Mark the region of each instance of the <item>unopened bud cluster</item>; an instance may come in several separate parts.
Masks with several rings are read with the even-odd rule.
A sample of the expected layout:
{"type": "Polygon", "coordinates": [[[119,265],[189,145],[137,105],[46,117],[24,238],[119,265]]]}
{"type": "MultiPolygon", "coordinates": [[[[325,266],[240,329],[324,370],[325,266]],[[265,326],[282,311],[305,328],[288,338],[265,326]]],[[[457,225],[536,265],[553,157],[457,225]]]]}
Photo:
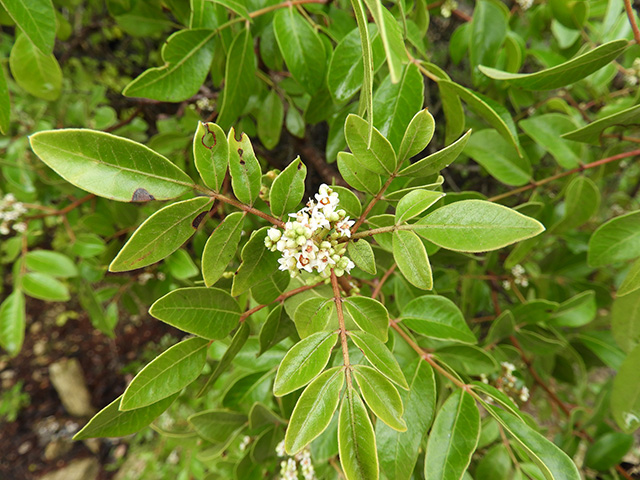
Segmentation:
{"type": "Polygon", "coordinates": [[[445,0],[443,4],[441,5],[440,10],[441,14],[444,18],[448,18],[451,17],[452,12],[458,8],[458,2],[455,0],[445,0]]]}
{"type": "Polygon", "coordinates": [[[523,10],[527,10],[533,5],[534,1],[535,0],[516,0],[516,2],[521,9],[523,10]]]}
{"type": "Polygon", "coordinates": [[[517,378],[514,374],[516,368],[511,362],[502,362],[501,365],[502,370],[500,375],[495,377],[490,380],[485,374],[481,375],[482,382],[486,384],[492,383],[496,388],[504,393],[512,399],[518,398],[522,403],[526,403],[529,399],[529,389],[525,386],[523,381],[517,378]]]}
{"type": "MultiPolygon", "coordinates": [[[[526,275],[526,270],[519,263],[512,268],[511,272],[514,278],[512,282],[516,284],[525,288],[529,286],[529,281],[526,275]]],[[[503,282],[503,287],[508,291],[511,287],[511,283],[508,279],[503,282]]]]}
{"type": "Polygon", "coordinates": [[[4,196],[0,201],[0,235],[8,235],[12,229],[17,232],[24,232],[27,228],[27,224],[24,222],[18,222],[21,216],[27,212],[27,208],[21,203],[16,201],[14,195],[9,193],[4,196]]]}
{"type": "Polygon", "coordinates": [[[640,58],[636,58],[633,63],[631,68],[624,71],[624,79],[625,83],[629,86],[636,86],[638,83],[638,79],[640,76],[640,58]]]}
{"type": "Polygon", "coordinates": [[[329,278],[332,268],[338,277],[349,272],[355,265],[346,255],[346,244],[338,242],[340,238],[351,236],[350,229],[355,222],[349,219],[344,210],[337,208],[339,201],[338,194],[325,184],[319,187],[319,193],[315,195],[315,201],[310,199],[304,208],[294,214],[289,214],[294,220],[290,221],[285,224],[284,232],[277,228],[270,228],[265,239],[265,245],[272,251],[282,251],[282,257],[278,260],[280,264],[280,270],[289,271],[292,278],[298,276],[302,270],[312,273],[317,272],[322,278],[329,278]]]}
{"type": "Polygon", "coordinates": [[[308,446],[293,457],[289,457],[285,460],[286,454],[283,439],[276,447],[276,453],[278,457],[283,458],[280,464],[280,478],[283,480],[298,480],[299,478],[298,473],[299,469],[304,480],[316,480],[315,470],[311,460],[310,451],[308,446]]]}

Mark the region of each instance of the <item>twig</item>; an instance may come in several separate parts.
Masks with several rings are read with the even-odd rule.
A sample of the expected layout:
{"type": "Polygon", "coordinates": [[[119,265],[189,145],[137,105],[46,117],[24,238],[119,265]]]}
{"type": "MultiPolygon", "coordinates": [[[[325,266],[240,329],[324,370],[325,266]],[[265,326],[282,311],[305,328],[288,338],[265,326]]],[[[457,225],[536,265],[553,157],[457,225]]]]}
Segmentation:
{"type": "Polygon", "coordinates": [[[631,4],[631,0],[624,0],[624,2],[626,13],[633,31],[635,42],[640,45],[640,30],[638,27],[633,9],[631,4]]]}
{"type": "Polygon", "coordinates": [[[114,131],[129,124],[140,114],[143,106],[139,105],[130,116],[123,120],[103,130],[105,132],[109,133],[114,131]]]}
{"type": "Polygon", "coordinates": [[[324,280],[315,284],[302,286],[284,293],[279,296],[271,302],[266,304],[262,304],[252,308],[240,316],[239,322],[243,322],[250,316],[254,313],[261,310],[266,307],[272,303],[278,302],[282,302],[288,298],[297,294],[314,288],[324,283],[324,280]]]}
{"type": "Polygon", "coordinates": [[[384,274],[376,286],[371,296],[371,298],[376,299],[377,297],[380,293],[383,286],[389,277],[395,270],[397,268],[397,264],[393,262],[393,264],[384,274]]]}
{"type": "Polygon", "coordinates": [[[381,199],[383,195],[395,177],[395,173],[390,176],[377,194],[369,203],[357,221],[351,229],[351,235],[355,234],[377,202],[381,199]]]}
{"type": "Polygon", "coordinates": [[[50,212],[38,214],[31,216],[27,217],[26,220],[30,220],[42,218],[59,215],[65,215],[82,204],[94,198],[96,196],[93,194],[89,194],[80,199],[76,200],[67,206],[62,209],[50,212]]]}
{"type": "Polygon", "coordinates": [[[345,366],[346,378],[348,387],[352,389],[352,383],[350,365],[350,361],[347,340],[347,334],[344,317],[342,306],[342,299],[335,270],[331,268],[331,280],[339,325],[339,332],[341,343],[343,358],[343,362],[345,366]]]}
{"type": "Polygon", "coordinates": [[[234,199],[218,193],[211,191],[207,193],[212,197],[220,201],[236,207],[242,210],[260,217],[281,228],[284,228],[285,224],[284,222],[255,208],[234,199]]]}
{"type": "Polygon", "coordinates": [[[301,155],[306,161],[312,165],[315,170],[325,183],[339,185],[337,186],[349,187],[337,170],[329,164],[326,160],[313,146],[308,136],[306,134],[304,140],[300,139],[296,139],[296,146],[301,155]]]}

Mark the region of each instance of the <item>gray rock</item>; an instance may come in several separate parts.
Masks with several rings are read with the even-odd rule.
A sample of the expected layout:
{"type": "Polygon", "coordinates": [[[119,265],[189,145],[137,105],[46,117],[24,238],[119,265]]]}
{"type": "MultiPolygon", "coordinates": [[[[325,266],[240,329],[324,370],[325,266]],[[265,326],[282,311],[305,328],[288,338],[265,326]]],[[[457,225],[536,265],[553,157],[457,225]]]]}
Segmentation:
{"type": "Polygon", "coordinates": [[[40,480],[95,480],[99,472],[100,466],[98,462],[95,458],[89,458],[85,459],[79,460],[73,462],[61,469],[47,474],[41,477],[40,480]]]}
{"type": "Polygon", "coordinates": [[[82,417],[90,416],[94,414],[95,410],[91,405],[90,396],[84,380],[83,372],[79,363],[76,359],[64,359],[50,365],[49,370],[50,379],[59,396],[64,407],[70,415],[82,417]]]}

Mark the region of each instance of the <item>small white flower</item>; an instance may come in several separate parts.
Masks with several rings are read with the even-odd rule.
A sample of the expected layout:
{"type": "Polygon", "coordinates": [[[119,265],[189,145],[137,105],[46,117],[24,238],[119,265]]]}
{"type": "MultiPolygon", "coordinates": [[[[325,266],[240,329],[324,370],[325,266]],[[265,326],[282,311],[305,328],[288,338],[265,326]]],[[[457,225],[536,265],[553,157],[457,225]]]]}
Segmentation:
{"type": "Polygon", "coordinates": [[[521,390],[520,397],[519,397],[522,402],[526,402],[529,400],[530,394],[529,389],[525,386],[523,386],[521,390]]]}
{"type": "Polygon", "coordinates": [[[516,0],[517,3],[522,10],[528,10],[533,4],[534,0],[516,0]]]}

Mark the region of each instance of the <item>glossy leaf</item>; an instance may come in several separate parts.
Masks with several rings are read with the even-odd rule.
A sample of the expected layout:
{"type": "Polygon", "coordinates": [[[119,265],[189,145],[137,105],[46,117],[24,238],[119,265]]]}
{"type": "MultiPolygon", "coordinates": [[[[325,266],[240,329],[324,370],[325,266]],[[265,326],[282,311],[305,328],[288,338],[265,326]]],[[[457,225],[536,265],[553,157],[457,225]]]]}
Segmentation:
{"type": "Polygon", "coordinates": [[[236,331],[228,347],[217,364],[214,370],[209,377],[198,393],[198,397],[202,395],[210,385],[213,385],[220,376],[228,370],[233,360],[238,354],[249,338],[250,328],[247,322],[243,322],[236,331]]]}
{"type": "Polygon", "coordinates": [[[72,438],[75,440],[81,440],[90,438],[107,437],[123,437],[137,432],[148,425],[165,411],[173,402],[177,398],[178,394],[176,394],[151,405],[138,409],[126,411],[120,411],[119,407],[122,397],[120,396],[99,412],[72,438]]]}
{"type": "Polygon", "coordinates": [[[253,204],[259,195],[261,184],[261,168],[259,162],[256,157],[249,137],[244,133],[240,133],[240,140],[236,140],[236,133],[233,127],[228,134],[229,150],[229,166],[233,191],[238,200],[246,204],[253,204]]]}
{"type": "Polygon", "coordinates": [[[21,286],[25,294],[32,297],[48,301],[66,301],[70,299],[69,291],[66,285],[52,276],[47,274],[35,272],[31,272],[26,274],[22,277],[21,286]]]}
{"type": "Polygon", "coordinates": [[[479,83],[477,68],[479,64],[491,65],[495,64],[500,50],[504,42],[508,30],[509,12],[501,2],[494,2],[490,0],[479,0],[475,6],[470,27],[469,58],[473,70],[472,75],[474,79],[474,83],[479,83]]]}
{"type": "Polygon", "coordinates": [[[633,433],[640,425],[640,369],[637,368],[640,361],[640,347],[636,346],[628,355],[621,366],[615,378],[611,395],[611,410],[615,421],[622,430],[627,433],[633,433]]]}
{"type": "Polygon", "coordinates": [[[249,98],[254,90],[256,63],[253,41],[250,30],[247,28],[242,30],[237,34],[229,48],[225,71],[225,85],[224,94],[216,122],[224,130],[228,130],[243,112],[249,98]]]}
{"type": "Polygon", "coordinates": [[[196,94],[207,76],[213,57],[213,44],[214,32],[207,29],[201,29],[189,30],[185,29],[172,34],[163,45],[161,53],[164,66],[149,69],[126,86],[122,94],[131,97],[142,97],[169,102],[179,102],[187,99],[196,94]]]}
{"type": "Polygon", "coordinates": [[[607,65],[621,54],[629,46],[629,42],[625,40],[616,40],[597,47],[592,50],[554,67],[534,73],[526,74],[510,73],[483,66],[479,67],[481,72],[493,79],[506,81],[511,85],[530,90],[549,90],[566,86],[582,79],[594,72],[607,65]]]}
{"type": "Polygon", "coordinates": [[[358,393],[352,388],[348,388],[341,404],[338,427],[338,441],[341,466],[348,480],[377,480],[379,476],[379,470],[374,430],[365,407],[358,393]]]}
{"type": "Polygon", "coordinates": [[[199,412],[189,417],[188,422],[192,425],[199,436],[212,443],[227,445],[235,436],[247,423],[248,419],[245,414],[226,410],[214,409],[199,412]]]}
{"type": "Polygon", "coordinates": [[[629,270],[627,274],[619,288],[617,294],[620,297],[634,292],[640,289],[640,258],[635,261],[629,270]]]}
{"type": "Polygon", "coordinates": [[[405,418],[408,419],[406,432],[398,432],[382,422],[376,422],[376,439],[381,470],[388,478],[396,480],[409,480],[413,472],[419,453],[422,440],[431,423],[435,408],[436,396],[436,386],[432,367],[421,359],[417,359],[404,368],[405,375],[409,382],[409,390],[400,392],[405,411],[405,418]]]}
{"type": "Polygon", "coordinates": [[[292,347],[287,353],[280,364],[275,378],[273,391],[276,396],[283,396],[304,386],[312,380],[324,369],[328,362],[332,351],[338,339],[338,334],[329,332],[318,332],[305,338],[292,347]]]}
{"type": "Polygon", "coordinates": [[[469,328],[460,310],[452,301],[445,297],[434,295],[425,295],[417,298],[408,303],[402,310],[401,317],[403,324],[416,332],[429,337],[474,344],[477,340],[469,328]]]}
{"type": "Polygon", "coordinates": [[[11,50],[9,61],[11,73],[17,84],[23,89],[36,97],[49,101],[54,101],[59,98],[62,88],[62,72],[57,60],[52,53],[44,54],[32,43],[26,35],[20,35],[16,40],[11,50]]]}
{"type": "Polygon", "coordinates": [[[236,13],[246,20],[251,22],[251,17],[250,17],[245,5],[240,2],[236,0],[205,0],[222,5],[227,8],[236,13]]]}
{"type": "Polygon", "coordinates": [[[613,303],[611,314],[611,331],[618,344],[624,351],[628,352],[635,348],[640,342],[640,291],[637,290],[631,294],[616,298],[613,303]]]}
{"type": "Polygon", "coordinates": [[[640,117],[640,105],[634,105],[634,106],[604,117],[594,121],[585,126],[563,134],[562,138],[568,140],[586,143],[596,146],[600,146],[601,136],[605,130],[611,127],[628,126],[637,124],[640,117]]]}
{"type": "Polygon", "coordinates": [[[406,390],[409,389],[406,380],[394,356],[385,345],[376,337],[369,333],[361,331],[351,331],[349,334],[352,341],[363,353],[368,362],[381,373],[395,384],[406,390]]]}
{"type": "Polygon", "coordinates": [[[184,331],[209,339],[221,339],[226,337],[237,324],[240,316],[240,308],[236,300],[226,292],[215,288],[197,287],[189,287],[174,290],[159,299],[151,306],[149,313],[154,317],[184,331]]]}
{"type": "Polygon", "coordinates": [[[21,290],[15,290],[5,298],[0,305],[0,346],[6,350],[10,356],[14,357],[20,352],[24,339],[26,320],[25,303],[25,299],[21,290]]]}
{"type": "Polygon", "coordinates": [[[2,0],[1,3],[11,18],[19,27],[24,34],[43,54],[47,55],[52,53],[55,41],[56,27],[56,18],[54,9],[51,0],[30,0],[26,2],[19,0],[2,0]]]}
{"type": "Polygon", "coordinates": [[[374,299],[362,296],[353,296],[344,300],[343,305],[344,312],[346,316],[353,320],[356,325],[362,330],[377,337],[381,341],[386,342],[388,338],[389,314],[387,310],[383,304],[374,299]]]}
{"type": "Polygon", "coordinates": [[[608,221],[599,227],[592,235],[589,241],[588,256],[588,261],[589,265],[596,267],[632,259],[640,256],[640,211],[635,211],[619,216],[608,221]]]}
{"type": "Polygon", "coordinates": [[[320,297],[315,297],[303,301],[295,310],[293,317],[298,333],[301,338],[305,338],[314,333],[320,331],[327,330],[330,319],[336,315],[335,304],[334,300],[320,297]]]}
{"type": "Polygon", "coordinates": [[[268,150],[272,150],[279,143],[284,119],[284,106],[280,97],[275,90],[270,90],[263,102],[257,115],[257,131],[259,139],[268,150]]]}
{"type": "Polygon", "coordinates": [[[369,193],[373,195],[377,194],[382,184],[379,175],[365,168],[361,162],[357,161],[353,154],[344,152],[339,152],[337,158],[338,168],[342,176],[349,185],[357,190],[369,193]]]}
{"type": "Polygon", "coordinates": [[[375,275],[377,270],[376,266],[374,253],[370,243],[362,239],[363,240],[352,241],[348,243],[347,247],[348,257],[354,262],[357,267],[370,274],[375,275]]]}
{"type": "Polygon", "coordinates": [[[596,184],[589,177],[580,176],[573,179],[568,185],[565,196],[564,211],[563,217],[555,224],[551,227],[550,231],[557,233],[575,229],[581,226],[594,216],[598,211],[600,204],[600,192],[596,184]]]}
{"type": "Polygon", "coordinates": [[[206,185],[215,191],[220,191],[227,171],[229,159],[229,147],[227,139],[222,129],[216,123],[208,123],[198,122],[198,126],[193,139],[193,153],[195,165],[202,179],[206,185]]]}
{"type": "Polygon", "coordinates": [[[433,288],[433,281],[431,268],[426,249],[420,239],[414,232],[408,231],[395,231],[393,234],[393,255],[400,271],[409,282],[416,287],[425,290],[429,290],[433,288]]]}
{"type": "Polygon", "coordinates": [[[422,177],[426,177],[438,173],[443,169],[450,165],[462,152],[468,142],[471,131],[470,130],[453,143],[435,153],[417,161],[403,169],[398,174],[399,176],[422,177]]]}
{"type": "Polygon", "coordinates": [[[403,197],[399,202],[396,208],[395,216],[396,222],[399,225],[419,215],[426,210],[446,194],[427,190],[414,190],[403,197]]]}
{"type": "Polygon", "coordinates": [[[442,207],[429,214],[417,223],[416,232],[423,237],[441,247],[455,251],[478,252],[494,250],[537,235],[544,231],[544,227],[540,222],[501,205],[481,200],[463,200],[442,207]]]}
{"type": "Polygon", "coordinates": [[[369,142],[369,126],[365,120],[356,115],[350,114],[347,118],[345,125],[345,135],[347,143],[357,162],[367,169],[373,172],[384,175],[389,175],[395,170],[397,161],[395,152],[389,142],[378,130],[374,128],[371,142],[369,142]]]}
{"type": "Polygon", "coordinates": [[[406,422],[402,419],[403,409],[402,401],[398,392],[394,385],[375,369],[364,365],[356,365],[353,370],[353,375],[359,387],[363,397],[368,406],[379,419],[394,429],[402,432],[407,430],[406,422]]]}
{"type": "Polygon", "coordinates": [[[206,242],[203,252],[201,268],[206,287],[211,286],[219,280],[231,260],[234,256],[238,247],[243,229],[245,213],[241,212],[235,212],[226,216],[224,220],[217,227],[206,242]]]}
{"type": "Polygon", "coordinates": [[[37,272],[51,275],[55,277],[64,278],[74,277],[78,275],[78,269],[72,259],[65,255],[59,252],[46,250],[31,250],[24,257],[26,267],[30,270],[37,272]]]}
{"type": "Polygon", "coordinates": [[[407,56],[400,26],[393,16],[382,4],[381,0],[364,0],[378,28],[385,53],[391,77],[393,83],[397,83],[401,75],[402,64],[407,61],[407,56]]]}
{"type": "Polygon", "coordinates": [[[285,451],[290,455],[296,454],[322,433],[328,426],[338,406],[345,375],[342,367],[335,367],[324,372],[308,385],[298,400],[291,416],[285,437],[285,451]]]}
{"type": "Polygon", "coordinates": [[[460,479],[470,463],[471,457],[477,446],[480,434],[480,415],[474,400],[466,391],[459,389],[450,395],[436,416],[429,438],[426,451],[424,475],[428,480],[439,480],[460,479]]]}
{"type": "Polygon", "coordinates": [[[621,462],[623,458],[633,446],[634,442],[634,436],[618,432],[610,432],[598,437],[593,444],[589,446],[585,455],[585,465],[596,470],[602,471],[606,471],[615,467],[621,462]]]}
{"type": "Polygon", "coordinates": [[[137,374],[128,386],[123,395],[119,408],[123,411],[138,409],[155,403],[180,391],[198,378],[206,362],[207,348],[210,342],[201,338],[195,337],[183,341],[173,346],[158,356],[137,374]]]}
{"type": "Polygon", "coordinates": [[[244,246],[241,254],[242,262],[235,274],[231,291],[233,296],[237,296],[242,294],[261,281],[272,274],[277,269],[278,263],[278,254],[270,251],[265,246],[264,241],[268,227],[264,227],[261,229],[254,231],[248,242],[244,246]]]}
{"type": "Polygon", "coordinates": [[[41,160],[71,184],[88,191],[96,195],[123,202],[141,202],[153,200],[168,200],[184,194],[192,187],[193,183],[189,177],[166,158],[143,145],[130,140],[103,132],[79,129],[42,131],[30,136],[31,147],[41,160]]]}
{"type": "Polygon", "coordinates": [[[285,311],[282,305],[277,305],[269,314],[259,333],[260,350],[258,355],[261,355],[276,345],[285,338],[295,332],[295,328],[293,323],[285,311]]]}
{"type": "Polygon", "coordinates": [[[169,205],[159,210],[142,223],[130,238],[109,266],[109,271],[116,272],[134,270],[157,262],[169,256],[184,244],[195,232],[199,223],[200,214],[210,205],[211,201],[210,197],[198,197],[169,205]]]}
{"type": "Polygon", "coordinates": [[[359,31],[362,48],[363,68],[363,78],[359,110],[367,112],[367,119],[369,126],[369,136],[372,135],[374,123],[373,114],[373,80],[374,64],[372,42],[368,28],[368,17],[365,12],[362,2],[359,0],[351,0],[351,4],[359,31]]]}
{"type": "Polygon", "coordinates": [[[270,207],[273,215],[280,218],[289,213],[294,212],[304,196],[305,186],[305,181],[307,173],[307,169],[305,164],[301,162],[299,155],[276,177],[270,189],[269,195],[270,207]]]}
{"type": "Polygon", "coordinates": [[[294,79],[310,94],[316,93],[323,84],[325,76],[325,71],[327,62],[325,48],[318,34],[294,8],[285,8],[279,10],[275,15],[273,23],[275,35],[286,65],[294,79]]]}
{"type": "Polygon", "coordinates": [[[488,171],[489,174],[506,185],[521,186],[528,183],[532,177],[532,168],[527,158],[518,156],[516,149],[494,129],[486,129],[472,134],[463,152],[466,154],[488,171]]]}
{"type": "Polygon", "coordinates": [[[415,114],[404,133],[398,153],[398,165],[418,154],[424,150],[431,140],[433,136],[435,128],[435,122],[432,115],[426,108],[415,114]]]}
{"type": "Polygon", "coordinates": [[[559,137],[563,134],[572,131],[576,126],[575,122],[569,117],[565,115],[555,113],[551,113],[528,118],[520,121],[519,125],[525,133],[529,136],[540,146],[546,150],[553,156],[560,166],[568,169],[577,167],[581,160],[582,156],[582,145],[559,137]]]}

